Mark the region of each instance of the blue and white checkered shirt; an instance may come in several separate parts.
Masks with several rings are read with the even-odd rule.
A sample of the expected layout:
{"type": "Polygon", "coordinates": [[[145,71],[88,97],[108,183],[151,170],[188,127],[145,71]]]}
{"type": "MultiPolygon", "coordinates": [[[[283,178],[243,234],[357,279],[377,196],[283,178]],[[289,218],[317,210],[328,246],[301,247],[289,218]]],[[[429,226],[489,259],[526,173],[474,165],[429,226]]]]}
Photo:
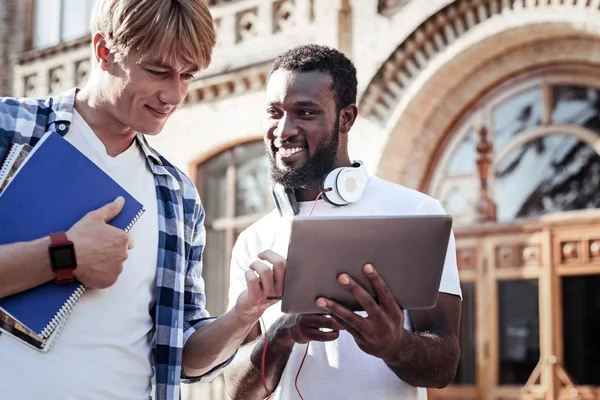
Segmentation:
{"type": "MultiPolygon", "coordinates": [[[[155,179],[159,218],[159,240],[156,287],[156,302],[153,315],[155,327],[152,338],[153,358],[156,382],[155,395],[158,400],[180,399],[180,382],[208,381],[216,376],[231,360],[217,367],[202,377],[182,379],[182,353],[185,341],[198,329],[212,320],[206,309],[201,257],[205,242],[204,211],[197,191],[191,180],[148,145],[143,135],[138,133],[137,140],[143,150],[155,179]]],[[[34,146],[44,134],[54,131],[64,136],[68,132],[73,116],[76,88],[61,95],[44,99],[30,99],[0,98],[0,160],[3,160],[12,143],[25,143],[34,146]]]]}

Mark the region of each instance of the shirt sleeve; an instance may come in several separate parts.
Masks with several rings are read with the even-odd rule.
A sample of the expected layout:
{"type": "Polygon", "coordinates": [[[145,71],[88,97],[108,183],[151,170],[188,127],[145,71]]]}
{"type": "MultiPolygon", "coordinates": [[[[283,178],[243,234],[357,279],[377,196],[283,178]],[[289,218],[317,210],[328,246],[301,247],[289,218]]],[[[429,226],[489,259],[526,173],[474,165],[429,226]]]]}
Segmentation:
{"type": "Polygon", "coordinates": [[[238,297],[246,288],[245,274],[248,269],[250,262],[247,241],[248,232],[244,230],[238,237],[232,251],[230,266],[230,281],[228,297],[228,310],[231,310],[235,305],[238,297]]]}
{"type": "MultiPolygon", "coordinates": [[[[192,240],[187,253],[187,269],[185,279],[184,310],[184,324],[183,341],[184,345],[194,332],[203,326],[213,321],[218,317],[211,317],[206,309],[206,304],[205,285],[202,276],[202,256],[204,247],[206,243],[206,232],[204,224],[204,210],[198,198],[197,200],[198,210],[198,215],[192,236],[192,240]]],[[[196,377],[187,377],[182,371],[182,383],[206,382],[210,381],[219,375],[228,364],[231,363],[236,353],[223,363],[215,367],[204,375],[196,377]]]]}
{"type": "MultiPolygon", "coordinates": [[[[451,231],[446,254],[445,262],[442,274],[439,291],[440,292],[456,295],[462,298],[462,294],[456,258],[456,245],[453,231],[451,231]]],[[[419,214],[426,215],[446,215],[446,213],[439,201],[429,198],[419,207],[419,214]]]]}

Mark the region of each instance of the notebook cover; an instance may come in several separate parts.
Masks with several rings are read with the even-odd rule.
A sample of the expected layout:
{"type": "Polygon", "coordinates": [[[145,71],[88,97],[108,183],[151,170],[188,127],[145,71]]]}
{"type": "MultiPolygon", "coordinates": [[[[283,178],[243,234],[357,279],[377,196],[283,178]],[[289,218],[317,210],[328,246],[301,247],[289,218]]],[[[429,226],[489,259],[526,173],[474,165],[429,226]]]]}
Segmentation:
{"type": "MultiPolygon", "coordinates": [[[[95,164],[57,133],[50,133],[44,137],[32,151],[25,163],[0,195],[0,244],[34,240],[48,235],[53,232],[66,231],[90,211],[100,208],[120,195],[125,198],[124,209],[109,224],[118,228],[128,231],[143,212],[143,206],[95,164]]],[[[78,282],[60,285],[51,281],[32,289],[0,299],[0,307],[22,324],[38,334],[46,327],[69,297],[73,294],[79,285],[78,282]]]]}

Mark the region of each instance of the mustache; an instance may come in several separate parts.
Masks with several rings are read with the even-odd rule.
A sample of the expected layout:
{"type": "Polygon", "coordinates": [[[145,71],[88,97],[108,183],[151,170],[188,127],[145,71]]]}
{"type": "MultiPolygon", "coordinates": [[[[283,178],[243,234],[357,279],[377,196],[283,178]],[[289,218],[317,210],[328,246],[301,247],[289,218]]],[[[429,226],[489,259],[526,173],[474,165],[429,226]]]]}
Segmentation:
{"type": "Polygon", "coordinates": [[[306,147],[307,143],[306,141],[301,139],[293,140],[283,140],[279,138],[277,138],[273,141],[273,145],[277,148],[283,147],[285,146],[292,147],[290,146],[306,147]]]}

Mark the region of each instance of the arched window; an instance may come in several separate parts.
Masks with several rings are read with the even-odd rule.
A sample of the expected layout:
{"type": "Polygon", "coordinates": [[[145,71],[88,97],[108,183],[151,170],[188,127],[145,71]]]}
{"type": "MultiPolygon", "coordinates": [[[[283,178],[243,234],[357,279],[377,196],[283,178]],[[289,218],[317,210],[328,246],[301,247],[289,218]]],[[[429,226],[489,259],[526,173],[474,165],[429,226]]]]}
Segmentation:
{"type": "MultiPolygon", "coordinates": [[[[469,107],[469,111],[457,121],[438,151],[425,190],[441,201],[447,212],[454,216],[454,226],[468,226],[484,221],[515,224],[550,214],[587,209],[600,209],[600,72],[593,67],[570,66],[553,66],[518,76],[500,85],[469,107]]],[[[502,263],[503,254],[527,257],[529,251],[526,246],[513,251],[511,238],[504,237],[493,228],[480,230],[480,237],[475,243],[471,229],[457,230],[457,250],[463,292],[461,328],[461,357],[454,385],[472,387],[483,377],[478,376],[476,349],[488,355],[486,359],[496,363],[497,384],[501,386],[520,386],[526,383],[539,360],[541,352],[539,315],[541,311],[539,274],[526,275],[523,270],[510,269],[515,262],[502,263]],[[494,312],[497,319],[490,325],[477,309],[481,304],[487,313],[494,312]],[[477,334],[482,333],[490,345],[477,347],[477,334]]],[[[582,354],[597,354],[596,348],[587,344],[597,329],[587,315],[572,310],[586,310],[587,298],[599,281],[598,277],[582,274],[562,278],[562,295],[560,302],[563,310],[564,368],[579,384],[597,385],[597,365],[592,361],[582,362],[582,354]]],[[[535,260],[535,272],[545,270],[547,261],[535,260]]],[[[533,240],[525,234],[514,242],[533,240]]]]}
{"type": "Polygon", "coordinates": [[[207,308],[212,315],[218,315],[226,311],[230,255],[234,243],[240,232],[272,209],[272,202],[269,192],[269,163],[262,140],[236,146],[217,155],[198,166],[196,182],[206,214],[205,224],[207,233],[207,244],[204,251],[203,262],[203,276],[205,280],[207,299],[207,308]]]}
{"type": "Polygon", "coordinates": [[[458,125],[441,151],[429,185],[432,195],[441,200],[447,211],[454,216],[456,225],[472,224],[483,219],[501,222],[538,217],[545,214],[600,207],[600,86],[591,75],[576,80],[571,73],[568,78],[559,72],[550,75],[540,74],[536,77],[520,78],[520,84],[503,85],[480,101],[458,125]],[[495,213],[485,216],[477,209],[485,195],[485,184],[489,198],[495,207],[495,213]],[[489,172],[484,177],[485,171],[485,163],[489,172]]]}

